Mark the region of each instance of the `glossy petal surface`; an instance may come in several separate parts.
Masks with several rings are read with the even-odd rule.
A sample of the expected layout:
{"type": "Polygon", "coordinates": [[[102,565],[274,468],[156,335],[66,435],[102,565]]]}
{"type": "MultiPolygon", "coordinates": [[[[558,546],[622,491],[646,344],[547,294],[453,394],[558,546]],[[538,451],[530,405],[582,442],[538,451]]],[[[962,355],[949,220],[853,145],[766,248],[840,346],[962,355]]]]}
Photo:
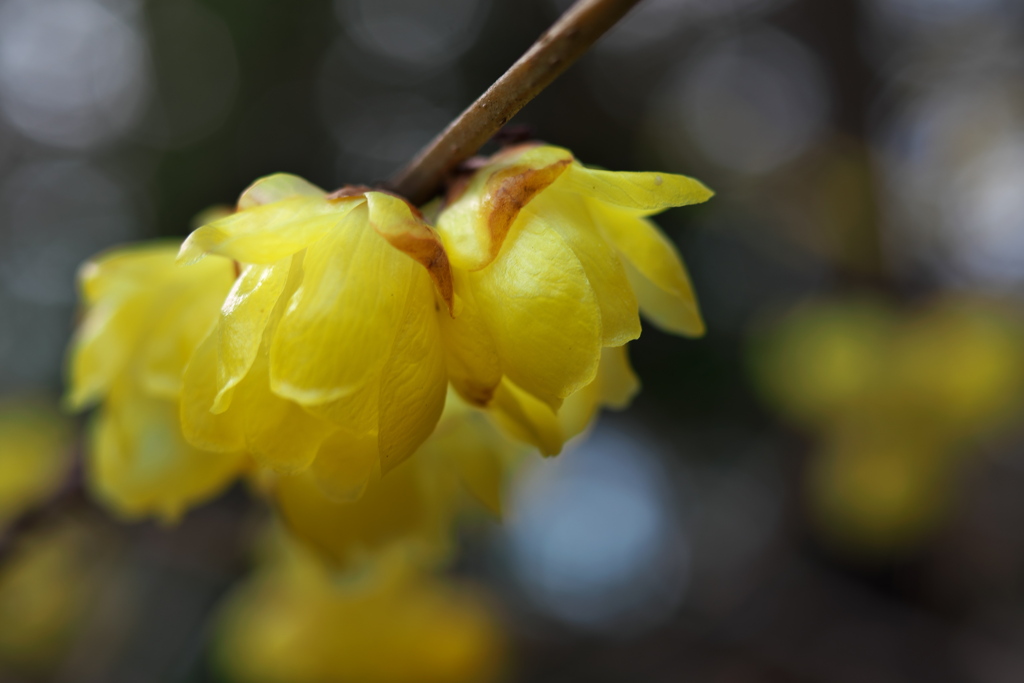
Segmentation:
{"type": "Polygon", "coordinates": [[[443,410],[447,388],[446,366],[433,295],[422,272],[414,272],[403,311],[399,320],[390,352],[381,372],[379,402],[379,441],[381,468],[386,473],[412,455],[434,429],[443,410]]]}
{"type": "Polygon", "coordinates": [[[557,406],[561,399],[592,381],[597,369],[601,345],[601,319],[596,297],[580,262],[558,234],[525,221],[499,259],[486,269],[470,274],[480,309],[493,334],[505,374],[518,385],[553,406],[557,406]]]}
{"type": "Polygon", "coordinates": [[[353,393],[380,371],[392,342],[415,271],[419,266],[404,254],[396,250],[366,224],[366,208],[361,207],[305,256],[303,282],[291,299],[273,340],[270,353],[271,388],[280,396],[308,405],[323,404],[353,393]]]}
{"type": "Polygon", "coordinates": [[[223,303],[219,323],[215,331],[218,359],[217,375],[218,389],[212,405],[213,412],[223,412],[230,402],[230,391],[245,377],[253,363],[263,339],[264,331],[288,281],[291,261],[287,259],[269,265],[253,265],[246,267],[223,303]]]}
{"type": "Polygon", "coordinates": [[[339,225],[351,211],[366,203],[358,197],[335,201],[317,197],[298,196],[272,203],[253,207],[203,226],[192,232],[180,249],[179,260],[192,264],[208,254],[219,254],[243,263],[270,264],[292,255],[318,241],[339,225]]]}
{"type": "Polygon", "coordinates": [[[501,363],[498,353],[498,348],[484,312],[476,300],[473,288],[467,282],[472,276],[464,271],[455,271],[456,295],[461,298],[461,310],[454,316],[439,316],[440,331],[444,342],[449,380],[463,399],[475,406],[483,407],[489,404],[502,376],[501,363]]]}

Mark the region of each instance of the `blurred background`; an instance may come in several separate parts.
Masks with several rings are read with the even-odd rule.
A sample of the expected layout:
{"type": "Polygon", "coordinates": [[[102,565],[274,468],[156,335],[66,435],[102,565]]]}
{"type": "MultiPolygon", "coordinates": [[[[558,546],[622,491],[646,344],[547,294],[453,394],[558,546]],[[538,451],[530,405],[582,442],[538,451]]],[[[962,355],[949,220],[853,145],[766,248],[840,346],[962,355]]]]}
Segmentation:
{"type": "MultiPolygon", "coordinates": [[[[476,520],[463,530],[463,551],[451,573],[485,591],[509,647],[508,681],[752,683],[1024,682],[1024,4],[1011,0],[647,0],[514,120],[540,139],[569,148],[584,162],[618,170],[657,170],[695,175],[718,193],[709,204],[665,213],[657,221],[681,248],[710,328],[703,340],[670,339],[648,325],[630,352],[645,389],[629,412],[605,416],[591,438],[525,472],[505,521],[476,520]]],[[[382,180],[400,166],[518,57],[569,3],[549,0],[324,0],[290,3],[273,0],[0,0],[0,397],[0,449],[57,450],[73,427],[56,414],[65,346],[74,323],[76,266],[100,250],[132,240],[185,235],[194,215],[213,204],[229,204],[257,176],[286,170],[327,188],[382,180]]],[[[245,674],[215,665],[211,651],[219,599],[248,568],[247,551],[223,540],[236,533],[245,495],[237,491],[172,527],[118,525],[87,509],[40,531],[58,538],[0,577],[0,681],[246,681],[245,674]]]]}

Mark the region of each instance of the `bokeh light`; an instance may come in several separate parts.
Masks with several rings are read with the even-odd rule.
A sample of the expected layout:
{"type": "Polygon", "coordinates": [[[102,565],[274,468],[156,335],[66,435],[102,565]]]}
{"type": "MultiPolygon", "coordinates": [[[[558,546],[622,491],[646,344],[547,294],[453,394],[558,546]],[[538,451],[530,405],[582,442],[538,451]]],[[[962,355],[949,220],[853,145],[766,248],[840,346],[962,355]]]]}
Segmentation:
{"type": "Polygon", "coordinates": [[[1024,125],[1020,124],[1024,105],[1024,91],[1018,91],[1012,80],[960,78],[928,88],[927,95],[909,103],[884,131],[884,171],[890,180],[886,193],[889,219],[896,229],[893,236],[906,260],[929,263],[933,274],[948,281],[995,285],[1013,285],[1024,279],[1024,243],[1022,237],[1020,181],[1024,174],[1024,125]]]}
{"type": "Polygon", "coordinates": [[[590,439],[552,463],[536,464],[514,494],[508,528],[508,550],[514,574],[527,596],[540,611],[573,624],[621,634],[654,625],[670,616],[682,597],[687,582],[690,558],[689,540],[679,517],[660,454],[637,434],[603,427],[590,439]]]}
{"type": "Polygon", "coordinates": [[[96,0],[56,0],[41,3],[28,0],[8,0],[0,6],[0,108],[9,122],[25,135],[40,142],[68,148],[85,148],[106,142],[128,129],[140,113],[145,100],[147,80],[144,38],[131,20],[127,7],[116,12],[96,0]]]}
{"type": "Polygon", "coordinates": [[[939,24],[956,22],[984,16],[998,16],[1014,10],[1014,2],[1006,0],[872,0],[866,4],[880,18],[901,27],[910,27],[921,24],[939,24]]]}
{"type": "Polygon", "coordinates": [[[67,160],[43,162],[28,165],[11,174],[0,189],[0,211],[5,224],[20,226],[18,231],[0,235],[0,276],[8,291],[25,300],[41,304],[72,303],[74,299],[74,277],[80,263],[93,253],[138,234],[138,213],[125,189],[101,170],[83,162],[67,160]]]}
{"type": "Polygon", "coordinates": [[[428,4],[409,0],[335,0],[338,18],[346,32],[362,48],[421,70],[441,67],[454,61],[473,43],[479,31],[488,6],[480,0],[439,0],[428,4]]]}
{"type": "Polygon", "coordinates": [[[793,39],[777,30],[764,27],[709,42],[663,86],[665,97],[653,125],[671,131],[683,127],[688,134],[687,146],[694,146],[711,161],[724,168],[745,174],[763,174],[798,156],[821,135],[827,123],[829,108],[828,86],[812,54],[793,39]]]}

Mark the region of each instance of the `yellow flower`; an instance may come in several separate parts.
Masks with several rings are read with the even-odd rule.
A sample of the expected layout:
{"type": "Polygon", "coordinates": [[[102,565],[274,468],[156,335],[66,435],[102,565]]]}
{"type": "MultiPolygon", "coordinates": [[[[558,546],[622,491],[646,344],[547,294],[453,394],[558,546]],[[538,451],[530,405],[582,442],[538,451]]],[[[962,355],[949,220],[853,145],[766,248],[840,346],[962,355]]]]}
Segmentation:
{"type": "Polygon", "coordinates": [[[53,407],[43,402],[30,399],[10,400],[0,405],[0,530],[13,518],[45,500],[56,491],[66,476],[72,461],[72,432],[69,424],[53,407]]]}
{"type": "Polygon", "coordinates": [[[506,377],[496,388],[490,411],[495,421],[508,434],[519,440],[534,446],[544,455],[558,454],[567,440],[582,433],[591,425],[597,411],[602,408],[620,410],[627,407],[639,389],[639,383],[629,363],[625,346],[604,348],[601,354],[597,375],[593,381],[564,400],[557,412],[548,404],[518,386],[506,377]]]}
{"type": "Polygon", "coordinates": [[[239,471],[245,456],[281,475],[299,475],[335,500],[352,501],[416,451],[435,429],[444,408],[449,381],[471,404],[486,408],[508,434],[553,455],[567,439],[584,430],[600,406],[624,407],[637,389],[623,346],[639,335],[639,309],[668,331],[698,335],[704,330],[686,271],[670,242],[644,217],[668,207],[702,201],[711,194],[695,180],[673,175],[616,173],[587,169],[558,147],[535,147],[503,152],[470,178],[439,216],[440,233],[429,226],[416,208],[390,194],[353,187],[330,195],[297,177],[280,174],[259,180],[242,194],[236,211],[197,228],[181,247],[175,269],[164,246],[117,253],[89,264],[82,279],[87,312],[73,353],[71,399],[78,406],[104,401],[94,440],[96,489],[124,513],[175,515],[190,502],[206,498],[239,471]]]}
{"type": "MultiPolygon", "coordinates": [[[[400,557],[421,566],[440,566],[451,554],[456,516],[468,510],[466,492],[494,513],[501,515],[503,495],[508,480],[527,448],[502,434],[486,414],[463,403],[456,395],[450,395],[437,429],[410,460],[385,476],[374,476],[359,493],[325,491],[325,482],[342,480],[339,476],[318,477],[316,470],[273,477],[264,483],[287,529],[334,568],[361,570],[376,564],[383,558],[400,557]]],[[[339,449],[332,461],[343,464],[344,454],[339,449]]]]}
{"type": "Polygon", "coordinates": [[[16,552],[0,568],[0,671],[28,675],[33,680],[48,680],[63,662],[68,649],[77,641],[86,625],[96,627],[91,617],[95,612],[95,599],[102,591],[104,578],[111,576],[114,546],[107,535],[76,520],[64,519],[58,524],[34,533],[19,544],[16,552]]]}
{"type": "Polygon", "coordinates": [[[908,425],[902,415],[893,416],[883,409],[871,416],[853,414],[828,434],[817,457],[808,464],[806,485],[812,520],[827,539],[854,549],[876,553],[888,553],[912,545],[935,527],[946,510],[958,470],[956,454],[941,434],[920,425],[908,425]]]}
{"type": "Polygon", "coordinates": [[[871,299],[808,303],[792,313],[768,335],[756,350],[756,374],[766,395],[793,418],[811,427],[828,429],[830,425],[844,423],[851,412],[876,414],[883,405],[890,412],[919,422],[953,442],[1001,425],[1020,410],[1024,385],[1024,356],[1019,350],[1024,328],[1016,314],[992,302],[967,297],[949,296],[936,300],[922,310],[904,313],[871,299]]]}
{"type": "Polygon", "coordinates": [[[240,264],[241,273],[222,308],[214,330],[200,346],[185,373],[182,414],[186,438],[197,447],[221,452],[247,451],[262,465],[283,473],[312,469],[326,489],[342,497],[357,496],[371,479],[405,461],[432,432],[444,407],[447,379],[438,319],[453,307],[451,271],[439,239],[407,202],[382,192],[358,191],[329,195],[295,176],[275,175],[254,183],[241,197],[237,213],[199,228],[183,243],[180,260],[193,264],[208,254],[224,255],[240,264]]]}
{"type": "MultiPolygon", "coordinates": [[[[676,175],[652,173],[618,173],[588,168],[576,162],[569,151],[551,146],[529,146],[502,151],[449,193],[448,204],[437,218],[437,227],[453,267],[456,298],[464,305],[454,318],[442,320],[450,380],[463,397],[476,405],[493,407],[508,422],[518,422],[527,431],[520,414],[536,410],[522,403],[539,403],[555,413],[569,397],[595,382],[604,349],[619,347],[640,335],[639,311],[665,331],[694,337],[705,330],[685,267],[672,244],[646,217],[672,207],[707,201],[712,193],[694,179],[676,175]]],[[[533,441],[547,453],[557,453],[565,436],[533,441]]]]}
{"type": "Polygon", "coordinates": [[[116,251],[84,264],[79,278],[85,312],[71,348],[69,404],[80,409],[99,402],[100,407],[92,428],[88,462],[89,483],[96,496],[122,515],[133,517],[156,514],[168,520],[176,519],[187,507],[214,496],[236,477],[244,464],[242,453],[206,453],[187,444],[180,433],[178,401],[184,368],[198,345],[216,321],[218,311],[235,278],[234,265],[227,259],[211,259],[190,270],[175,265],[176,244],[152,244],[116,251]]]}
{"type": "Polygon", "coordinates": [[[821,454],[808,465],[808,493],[814,518],[828,536],[862,550],[890,552],[922,537],[938,522],[949,503],[959,467],[974,441],[1011,423],[1024,405],[1024,326],[1015,312],[990,301],[962,296],[945,296],[918,310],[900,310],[873,299],[805,303],[769,332],[755,351],[755,374],[766,397],[783,413],[821,437],[821,454]]]}
{"type": "Polygon", "coordinates": [[[302,555],[294,552],[266,568],[233,596],[222,621],[219,648],[220,659],[228,674],[241,683],[327,683],[337,681],[358,681],[362,683],[485,683],[498,677],[504,660],[504,641],[486,605],[476,593],[418,573],[400,562],[393,562],[374,575],[357,582],[342,582],[302,555]]]}
{"type": "MultiPolygon", "coordinates": [[[[624,408],[639,388],[622,347],[606,349],[596,381],[569,397],[556,416],[548,406],[512,386],[500,388],[495,400],[500,410],[479,409],[466,403],[458,394],[450,390],[443,415],[434,432],[410,460],[386,476],[375,475],[357,491],[331,491],[330,485],[350,478],[336,472],[321,473],[315,468],[300,473],[266,478],[262,483],[289,531],[335,568],[352,569],[370,566],[385,557],[398,556],[422,566],[440,566],[450,557],[454,531],[459,516],[480,508],[474,501],[499,517],[504,513],[505,492],[531,444],[546,452],[587,428],[599,407],[624,408]]],[[[343,469],[349,461],[343,449],[339,447],[328,461],[343,469]]]]}

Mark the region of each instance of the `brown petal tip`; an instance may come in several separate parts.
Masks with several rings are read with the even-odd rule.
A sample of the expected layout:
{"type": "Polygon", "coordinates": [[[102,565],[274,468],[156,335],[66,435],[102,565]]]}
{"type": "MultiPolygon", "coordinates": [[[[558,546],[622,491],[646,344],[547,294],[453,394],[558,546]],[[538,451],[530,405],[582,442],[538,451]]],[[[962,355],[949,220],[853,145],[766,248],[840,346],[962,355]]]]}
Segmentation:
{"type": "Polygon", "coordinates": [[[485,193],[486,218],[490,236],[491,257],[497,256],[512,225],[522,209],[535,197],[554,182],[566,169],[572,163],[572,159],[564,159],[548,166],[538,168],[522,165],[513,166],[496,172],[487,182],[485,193]]]}
{"type": "Polygon", "coordinates": [[[428,225],[418,221],[409,221],[408,230],[385,233],[378,231],[392,246],[408,255],[426,268],[439,294],[444,301],[451,316],[455,316],[454,285],[450,262],[439,237],[428,225]]]}

